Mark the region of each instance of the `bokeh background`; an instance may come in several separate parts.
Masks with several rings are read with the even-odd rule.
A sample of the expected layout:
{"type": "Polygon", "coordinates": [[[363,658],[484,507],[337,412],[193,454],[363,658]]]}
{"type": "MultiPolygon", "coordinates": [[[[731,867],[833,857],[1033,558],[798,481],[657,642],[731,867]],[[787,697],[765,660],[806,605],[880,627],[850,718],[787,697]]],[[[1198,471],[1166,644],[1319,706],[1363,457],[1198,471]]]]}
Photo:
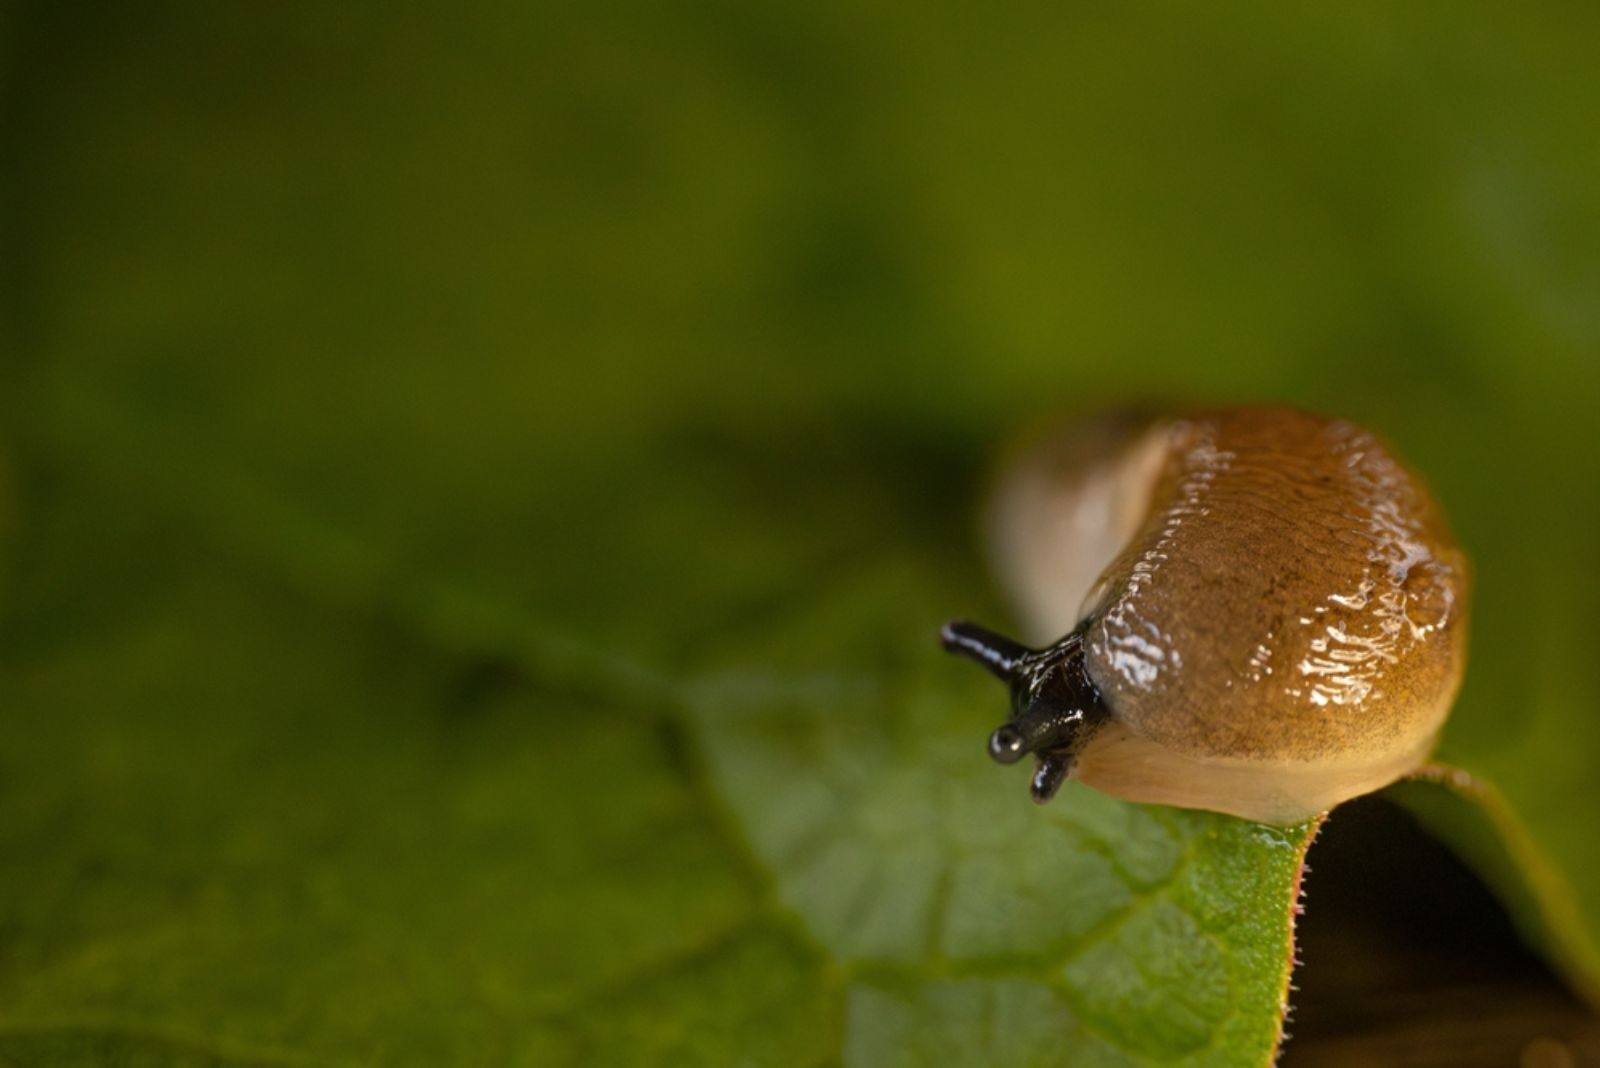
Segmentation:
{"type": "Polygon", "coordinates": [[[0,1048],[23,1062],[295,1049],[331,1059],[540,1061],[697,1048],[735,988],[788,1008],[752,1020],[827,1059],[843,1028],[797,936],[740,945],[733,970],[645,988],[643,1023],[565,1016],[571,991],[665,958],[766,891],[726,850],[738,800],[711,800],[670,708],[714,667],[721,686],[759,691],[771,664],[824,666],[837,647],[940,687],[919,651],[944,613],[1004,615],[984,577],[974,509],[989,464],[1011,436],[1046,419],[1129,400],[1299,403],[1374,426],[1429,476],[1478,566],[1474,658],[1450,755],[1488,767],[1569,859],[1593,836],[1600,405],[1600,10],[1585,4],[1029,5],[631,3],[436,6],[16,4],[0,16],[0,182],[4,182],[0,656],[0,1004],[0,1048]],[[102,1031],[48,1028],[59,1019],[111,1022],[102,1031]]]}

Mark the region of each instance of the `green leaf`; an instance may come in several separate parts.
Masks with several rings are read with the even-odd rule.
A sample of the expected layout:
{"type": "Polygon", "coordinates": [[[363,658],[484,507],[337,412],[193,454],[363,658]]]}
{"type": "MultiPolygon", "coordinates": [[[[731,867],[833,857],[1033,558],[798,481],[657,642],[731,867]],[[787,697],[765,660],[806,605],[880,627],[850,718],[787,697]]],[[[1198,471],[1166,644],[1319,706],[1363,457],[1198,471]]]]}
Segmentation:
{"type": "Polygon", "coordinates": [[[1228,1062],[1272,1047],[1287,969],[1288,907],[1309,831],[1260,828],[1222,817],[1135,808],[1074,787],[1042,814],[978,753],[992,694],[912,639],[862,653],[862,641],[898,633],[931,576],[903,569],[787,620],[771,655],[747,649],[701,675],[642,706],[556,691],[358,612],[329,612],[300,592],[252,577],[157,520],[123,530],[123,506],[100,506],[95,529],[78,506],[96,494],[74,483],[32,516],[2,681],[12,703],[0,816],[6,854],[28,858],[27,878],[7,883],[0,901],[10,927],[0,1048],[17,1059],[169,1058],[428,1061],[515,1058],[585,1062],[875,1063],[911,1057],[935,1016],[972,1064],[1013,1055],[1024,1063],[1228,1062]],[[75,568],[103,537],[120,547],[93,575],[75,568]],[[835,675],[784,664],[817,656],[835,675]]]}
{"type": "Polygon", "coordinates": [[[972,757],[994,714],[991,681],[940,668],[908,649],[899,655],[913,670],[885,670],[884,638],[925,613],[938,577],[926,570],[905,568],[851,582],[818,610],[794,614],[765,647],[741,650],[735,663],[701,679],[689,694],[712,781],[771,877],[778,902],[797,913],[825,951],[851,975],[848,1049],[864,1063],[896,1062],[908,1029],[932,1030],[927,1050],[966,1050],[969,1062],[1069,1063],[1095,1058],[1216,1063],[1259,1058],[1276,1043],[1277,1016],[1287,976],[1288,919],[1311,826],[1277,830],[1214,815],[1127,805],[1074,784],[1043,811],[1024,803],[1023,784],[972,757]],[[776,685],[761,672],[798,659],[816,666],[776,685]],[[1050,1023],[1022,1021],[1011,997],[1038,1008],[1050,1023]]]}
{"type": "MultiPolygon", "coordinates": [[[[725,1047],[758,1026],[783,1053],[825,1048],[809,1030],[832,1011],[815,953],[758,903],[755,882],[675,763],[673,739],[583,699],[482,685],[479,671],[370,621],[338,617],[205,562],[160,568],[138,603],[80,618],[74,633],[5,665],[9,728],[0,816],[6,855],[27,860],[2,891],[8,931],[0,1046],[23,1061],[35,1050],[195,1050],[223,1060],[452,1062],[530,1056],[529,1050],[569,1047],[624,1062],[725,1047]]],[[[47,569],[56,562],[48,545],[29,558],[47,569]]]]}
{"type": "Polygon", "coordinates": [[[1394,794],[1475,863],[1580,989],[1597,990],[1596,723],[1585,655],[1597,615],[1590,557],[1600,495],[1591,274],[1600,248],[1586,35],[1549,13],[1466,16],[1453,5],[1335,14],[1174,8],[1159,18],[1055,11],[1027,27],[952,9],[495,6],[443,15],[182,6],[90,20],[41,4],[6,24],[8,305],[18,356],[2,370],[10,478],[2,481],[0,856],[0,1058],[22,1063],[1265,1064],[1279,1043],[1301,862],[1314,831],[1118,803],[1073,785],[1043,810],[981,753],[1000,695],[933,647],[944,617],[1004,611],[990,601],[971,530],[985,465],[1022,419],[1153,391],[1184,400],[1282,398],[1372,422],[1433,478],[1479,568],[1474,663],[1442,757],[1478,776],[1457,793],[1414,782],[1394,794]],[[1540,56],[1537,72],[1503,73],[1502,50],[1540,56]]]}

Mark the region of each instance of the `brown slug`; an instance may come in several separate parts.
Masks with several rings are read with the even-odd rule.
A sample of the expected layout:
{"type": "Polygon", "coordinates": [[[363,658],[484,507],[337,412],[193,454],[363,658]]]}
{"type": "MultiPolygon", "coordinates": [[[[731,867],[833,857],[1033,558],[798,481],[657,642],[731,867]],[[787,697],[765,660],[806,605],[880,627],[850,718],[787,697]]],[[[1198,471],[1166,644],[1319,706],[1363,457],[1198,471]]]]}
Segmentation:
{"type": "Polygon", "coordinates": [[[1035,649],[970,623],[951,623],[941,632],[945,648],[980,662],[1010,686],[1012,715],[989,740],[990,756],[1006,765],[1034,753],[1033,798],[1047,802],[1069,776],[1123,799],[1212,810],[1270,823],[1294,823],[1393,781],[1424,764],[1459,687],[1466,656],[1469,578],[1466,562],[1425,486],[1375,436],[1349,423],[1282,408],[1233,408],[1170,418],[1110,416],[1079,425],[1028,453],[1003,475],[991,503],[988,522],[998,571],[1033,636],[1056,639],[1035,649]]]}

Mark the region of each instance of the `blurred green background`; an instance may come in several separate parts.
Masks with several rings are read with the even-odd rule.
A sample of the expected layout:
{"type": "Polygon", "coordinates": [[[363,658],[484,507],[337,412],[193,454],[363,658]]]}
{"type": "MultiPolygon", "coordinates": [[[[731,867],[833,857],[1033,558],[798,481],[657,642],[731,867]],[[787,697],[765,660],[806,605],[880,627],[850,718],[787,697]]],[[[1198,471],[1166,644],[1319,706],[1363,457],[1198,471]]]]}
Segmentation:
{"type": "MultiPolygon", "coordinates": [[[[712,727],[678,710],[763,695],[871,716],[857,685],[944,692],[974,761],[999,697],[931,660],[931,627],[951,613],[1003,617],[983,574],[974,513],[986,466],[1009,437],[1040,420],[1133,398],[1303,404],[1373,426],[1428,475],[1477,565],[1473,663],[1446,754],[1497,781],[1591,916],[1600,916],[1595,690],[1600,371],[1600,10],[1588,5],[1155,6],[643,3],[417,6],[19,4],[0,14],[4,283],[0,461],[0,715],[0,1050],[22,1063],[299,1053],[329,1060],[634,1060],[866,1061],[808,911],[713,955],[693,983],[651,979],[771,895],[799,900],[741,822],[760,783],[728,780],[712,727]],[[627,976],[639,1020],[594,1022],[569,997],[627,976]]],[[[804,807],[810,765],[772,778],[783,805],[804,807]]],[[[925,813],[887,806],[883,833],[914,834],[925,813]]],[[[1021,805],[1021,784],[981,766],[976,774],[1021,805]]],[[[899,945],[869,923],[848,940],[899,945]]]]}

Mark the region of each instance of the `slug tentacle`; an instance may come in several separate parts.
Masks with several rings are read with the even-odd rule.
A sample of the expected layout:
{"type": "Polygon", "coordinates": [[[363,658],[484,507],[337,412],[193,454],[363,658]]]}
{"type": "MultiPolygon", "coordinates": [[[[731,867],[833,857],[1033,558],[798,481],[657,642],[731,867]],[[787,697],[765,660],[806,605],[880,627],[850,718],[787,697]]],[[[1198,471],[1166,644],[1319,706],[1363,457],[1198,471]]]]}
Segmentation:
{"type": "Polygon", "coordinates": [[[1052,753],[1041,756],[1037,763],[1030,785],[1030,795],[1036,803],[1043,804],[1052,799],[1069,776],[1074,762],[1072,756],[1061,753],[1052,753]]]}
{"type": "Polygon", "coordinates": [[[1017,642],[971,622],[950,622],[941,629],[941,643],[945,649],[979,663],[1003,681],[1011,682],[1017,662],[1034,651],[1017,642]]]}
{"type": "Polygon", "coordinates": [[[1032,797],[1041,803],[1052,798],[1068,777],[1083,745],[1108,716],[1086,671],[1082,646],[1083,627],[1077,628],[1060,641],[1044,649],[1035,651],[973,623],[948,623],[940,634],[945,648],[982,665],[1011,688],[1012,717],[989,736],[989,756],[1000,764],[1012,764],[1033,753],[1037,761],[1031,787],[1032,797]]]}

